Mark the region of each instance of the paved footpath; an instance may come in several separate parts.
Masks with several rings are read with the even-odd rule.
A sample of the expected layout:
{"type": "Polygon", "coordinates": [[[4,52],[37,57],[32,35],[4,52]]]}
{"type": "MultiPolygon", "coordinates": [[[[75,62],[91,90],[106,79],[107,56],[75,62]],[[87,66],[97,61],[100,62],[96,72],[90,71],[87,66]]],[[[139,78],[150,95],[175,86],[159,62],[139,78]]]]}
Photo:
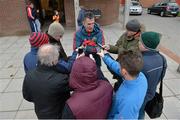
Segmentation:
{"type": "MultiPolygon", "coordinates": [[[[37,119],[37,118],[34,112],[34,107],[32,103],[30,103],[23,99],[22,94],[22,85],[24,76],[23,63],[23,58],[25,54],[29,51],[30,47],[28,40],[28,36],[13,36],[11,37],[1,37],[0,40],[0,119],[37,119]]],[[[164,105],[163,113],[160,119],[180,119],[180,86],[179,88],[180,82],[180,74],[176,72],[178,64],[168,57],[166,56],[168,64],[167,72],[164,80],[163,87],[163,94],[165,102],[164,105]]],[[[120,24],[118,23],[109,26],[103,27],[106,43],[114,44],[118,38],[123,32],[123,30],[120,24]]],[[[70,28],[66,28],[62,43],[68,55],[71,55],[72,51],[72,40],[74,31],[70,28]]],[[[115,82],[112,78],[112,76],[107,70],[105,65],[103,63],[102,68],[103,72],[108,79],[109,79],[112,84],[115,82]]],[[[114,54],[113,57],[117,57],[114,54]]],[[[148,119],[148,116],[145,117],[148,119]]]]}

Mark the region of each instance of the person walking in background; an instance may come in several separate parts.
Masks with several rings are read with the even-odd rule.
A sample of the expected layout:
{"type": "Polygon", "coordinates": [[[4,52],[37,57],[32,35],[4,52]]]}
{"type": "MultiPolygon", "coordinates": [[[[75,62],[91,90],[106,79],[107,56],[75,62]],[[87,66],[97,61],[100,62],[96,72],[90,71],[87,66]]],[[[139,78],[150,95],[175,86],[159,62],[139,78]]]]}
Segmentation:
{"type": "Polygon", "coordinates": [[[40,32],[41,32],[41,27],[40,18],[40,14],[38,9],[36,10],[35,19],[35,23],[37,27],[37,31],[40,32]]]}
{"type": "Polygon", "coordinates": [[[119,53],[118,62],[115,60],[111,58],[109,54],[105,54],[104,56],[104,52],[103,50],[99,53],[98,53],[102,58],[105,64],[113,71],[118,75],[123,77],[123,81],[122,83],[114,95],[113,100],[112,106],[109,114],[108,119],[138,119],[139,113],[139,111],[142,105],[146,94],[147,88],[147,80],[145,76],[142,72],[140,72],[143,66],[143,61],[141,53],[137,52],[129,51],[125,51],[120,54],[119,53]]]}
{"type": "Polygon", "coordinates": [[[158,48],[158,46],[160,42],[161,36],[159,33],[153,32],[149,31],[151,32],[146,32],[142,33],[141,38],[139,45],[139,47],[142,53],[144,61],[144,65],[142,71],[145,75],[147,79],[148,83],[148,88],[144,102],[140,110],[139,115],[139,119],[144,119],[145,113],[145,109],[144,111],[147,102],[151,100],[155,95],[156,90],[159,83],[161,79],[161,77],[163,78],[165,74],[167,66],[167,63],[165,57],[159,53],[158,48]],[[166,66],[163,66],[164,65],[166,66]]]}
{"type": "Polygon", "coordinates": [[[52,11],[54,12],[53,15],[53,19],[52,17],[53,22],[56,21],[56,22],[60,22],[60,16],[58,11],[56,10],[52,11]]]}
{"type": "Polygon", "coordinates": [[[70,96],[70,90],[68,86],[68,79],[69,79],[68,75],[57,72],[55,68],[56,65],[58,61],[59,51],[58,53],[58,48],[55,46],[50,44],[46,44],[46,45],[41,46],[38,51],[38,60],[39,62],[38,67],[31,71],[28,71],[24,79],[22,93],[23,91],[23,98],[30,102],[34,103],[35,110],[36,116],[37,114],[38,119],[60,119],[62,110],[64,107],[66,101],[70,96]]]}
{"type": "Polygon", "coordinates": [[[29,51],[25,56],[24,59],[23,63],[24,61],[24,70],[26,74],[27,72],[28,71],[34,69],[37,67],[38,60],[37,57],[37,52],[40,46],[45,45],[43,44],[48,44],[48,40],[49,40],[47,35],[45,33],[37,32],[38,33],[35,32],[31,33],[31,34],[29,38],[29,40],[31,47],[30,53],[29,51]]]}
{"type": "Polygon", "coordinates": [[[30,26],[31,30],[31,32],[38,32],[37,27],[35,22],[36,18],[35,19],[36,11],[34,7],[34,4],[30,1],[28,2],[27,11],[27,15],[30,26]]]}
{"type": "Polygon", "coordinates": [[[80,6],[79,14],[78,17],[77,22],[79,27],[83,25],[84,16],[87,10],[86,10],[84,6],[80,6]]]}
{"type": "MultiPolygon", "coordinates": [[[[73,48],[74,50],[79,47],[82,46],[83,42],[87,40],[94,41],[94,39],[96,43],[103,45],[105,44],[104,36],[103,32],[100,28],[100,26],[96,23],[95,22],[94,14],[91,12],[86,12],[84,16],[83,24],[80,28],[80,29],[75,32],[73,42],[73,48]]],[[[100,68],[101,64],[101,60],[99,56],[97,54],[93,54],[93,56],[95,60],[98,67],[100,68]]]]}
{"type": "Polygon", "coordinates": [[[86,56],[82,56],[82,57],[77,58],[77,60],[75,61],[70,75],[69,86],[74,90],[71,96],[67,101],[64,109],[62,113],[62,119],[104,119],[107,117],[109,109],[110,109],[112,99],[113,89],[110,83],[104,78],[98,79],[99,77],[97,70],[98,71],[95,61],[91,59],[92,58],[86,56]]]}

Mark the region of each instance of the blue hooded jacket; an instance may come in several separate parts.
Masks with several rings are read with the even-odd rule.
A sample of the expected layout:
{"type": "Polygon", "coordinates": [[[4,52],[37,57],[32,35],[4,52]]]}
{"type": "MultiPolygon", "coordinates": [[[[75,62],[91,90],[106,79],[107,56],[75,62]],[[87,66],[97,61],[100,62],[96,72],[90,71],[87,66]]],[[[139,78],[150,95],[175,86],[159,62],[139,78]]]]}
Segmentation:
{"type": "MultiPolygon", "coordinates": [[[[94,25],[94,28],[92,32],[90,33],[87,32],[84,26],[81,26],[78,31],[75,32],[73,42],[73,48],[74,50],[79,47],[83,44],[84,40],[93,40],[91,39],[96,38],[97,41],[96,42],[102,45],[106,44],[105,43],[104,37],[102,29],[100,29],[100,27],[96,22],[94,25]]],[[[101,66],[101,60],[99,56],[97,55],[93,55],[96,61],[97,66],[101,66]]]]}

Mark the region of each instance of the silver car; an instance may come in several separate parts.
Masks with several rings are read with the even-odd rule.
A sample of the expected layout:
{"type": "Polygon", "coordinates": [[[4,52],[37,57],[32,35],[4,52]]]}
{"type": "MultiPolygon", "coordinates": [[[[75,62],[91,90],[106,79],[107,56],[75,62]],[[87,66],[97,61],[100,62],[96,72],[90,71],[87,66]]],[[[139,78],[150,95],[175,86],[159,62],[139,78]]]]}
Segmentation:
{"type": "Polygon", "coordinates": [[[132,14],[141,15],[143,10],[141,4],[140,3],[136,1],[132,1],[130,4],[129,14],[131,15],[132,14]]]}

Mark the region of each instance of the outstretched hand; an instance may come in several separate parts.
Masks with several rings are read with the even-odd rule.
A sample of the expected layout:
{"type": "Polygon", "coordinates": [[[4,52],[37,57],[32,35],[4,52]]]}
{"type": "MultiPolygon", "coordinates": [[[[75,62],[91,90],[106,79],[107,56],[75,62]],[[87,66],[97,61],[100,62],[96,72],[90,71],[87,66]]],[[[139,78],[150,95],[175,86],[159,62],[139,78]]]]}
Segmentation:
{"type": "Polygon", "coordinates": [[[101,48],[101,51],[97,53],[100,57],[104,57],[104,54],[108,52],[106,50],[102,50],[101,48]]]}
{"type": "Polygon", "coordinates": [[[109,50],[110,49],[110,45],[109,44],[101,46],[106,50],[109,50]]]}

